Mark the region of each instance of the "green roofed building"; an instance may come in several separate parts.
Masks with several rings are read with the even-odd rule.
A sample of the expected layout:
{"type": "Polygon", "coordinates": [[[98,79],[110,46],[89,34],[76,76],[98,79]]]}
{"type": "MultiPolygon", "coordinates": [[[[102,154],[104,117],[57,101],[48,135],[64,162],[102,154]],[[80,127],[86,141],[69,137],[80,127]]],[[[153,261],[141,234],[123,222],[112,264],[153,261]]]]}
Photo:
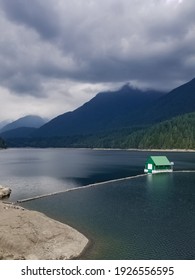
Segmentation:
{"type": "Polygon", "coordinates": [[[174,163],[169,161],[166,156],[150,156],[147,160],[145,164],[145,167],[144,172],[147,173],[152,174],[166,172],[171,172],[173,171],[173,167],[174,163]]]}

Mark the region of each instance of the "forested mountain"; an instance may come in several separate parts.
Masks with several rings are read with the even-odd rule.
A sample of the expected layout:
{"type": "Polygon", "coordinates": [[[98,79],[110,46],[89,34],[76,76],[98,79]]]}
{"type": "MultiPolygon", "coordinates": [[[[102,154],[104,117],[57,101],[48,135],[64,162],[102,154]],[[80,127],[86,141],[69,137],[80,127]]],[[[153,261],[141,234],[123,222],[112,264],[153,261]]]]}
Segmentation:
{"type": "Polygon", "coordinates": [[[130,148],[145,149],[195,149],[195,112],[173,118],[169,120],[162,122],[141,130],[137,127],[135,132],[135,129],[122,129],[110,131],[109,133],[101,133],[86,135],[81,135],[64,137],[36,138],[11,138],[6,140],[10,146],[21,147],[27,146],[36,147],[61,147],[84,148],[117,148],[126,149],[130,148]]]}
{"type": "Polygon", "coordinates": [[[195,78],[193,80],[173,90],[166,94],[161,92],[151,91],[142,91],[126,85],[119,90],[114,92],[104,92],[98,94],[91,100],[72,112],[69,112],[55,118],[38,129],[34,135],[36,137],[52,137],[94,134],[106,132],[110,132],[114,129],[130,128],[139,126],[140,128],[144,128],[144,126],[151,125],[176,116],[195,111],[195,78]]]}
{"type": "Polygon", "coordinates": [[[91,100],[72,112],[69,112],[55,118],[38,129],[21,128],[7,131],[1,134],[9,146],[20,147],[28,146],[37,147],[78,147],[101,148],[168,148],[195,149],[195,78],[193,80],[173,90],[167,94],[153,91],[142,91],[132,88],[127,85],[115,92],[104,92],[98,94],[91,100]]]}
{"type": "MultiPolygon", "coordinates": [[[[189,113],[160,123],[152,126],[145,129],[134,131],[133,132],[129,129],[125,129],[111,132],[112,133],[106,134],[92,135],[84,137],[76,137],[72,138],[70,142],[65,144],[74,147],[79,147],[102,148],[124,148],[153,149],[195,149],[195,113],[189,113]]],[[[59,144],[60,144],[59,138],[58,140],[59,144]]],[[[67,140],[65,137],[64,141],[67,140]]]]}
{"type": "Polygon", "coordinates": [[[128,85],[126,85],[119,90],[114,92],[103,92],[98,94],[91,100],[72,112],[68,112],[53,119],[37,130],[34,136],[39,137],[56,137],[63,136],[84,135],[92,133],[96,133],[106,131],[110,131],[117,128],[127,127],[134,125],[140,124],[141,112],[164,94],[164,93],[156,91],[143,91],[132,88],[128,85]]]}

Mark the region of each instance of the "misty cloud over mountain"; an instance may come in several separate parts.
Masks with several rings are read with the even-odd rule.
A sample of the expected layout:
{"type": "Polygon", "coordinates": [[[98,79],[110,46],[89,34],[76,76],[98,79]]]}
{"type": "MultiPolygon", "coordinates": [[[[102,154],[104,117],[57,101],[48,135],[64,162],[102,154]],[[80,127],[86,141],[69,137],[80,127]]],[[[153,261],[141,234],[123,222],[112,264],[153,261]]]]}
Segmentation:
{"type": "MultiPolygon", "coordinates": [[[[53,116],[58,113],[75,108],[90,98],[98,91],[121,85],[127,82],[140,88],[152,88],[160,90],[169,90],[193,78],[195,71],[195,51],[194,47],[195,41],[195,5],[193,1],[162,0],[158,1],[112,0],[100,1],[53,0],[33,1],[29,4],[24,0],[0,0],[0,30],[1,34],[0,47],[0,60],[1,64],[0,77],[0,94],[4,96],[4,101],[7,108],[13,104],[15,99],[25,109],[28,102],[31,114],[38,114],[41,108],[43,116],[53,116]]],[[[1,118],[7,113],[3,110],[1,118]]],[[[13,114],[18,114],[12,110],[13,114]]]]}

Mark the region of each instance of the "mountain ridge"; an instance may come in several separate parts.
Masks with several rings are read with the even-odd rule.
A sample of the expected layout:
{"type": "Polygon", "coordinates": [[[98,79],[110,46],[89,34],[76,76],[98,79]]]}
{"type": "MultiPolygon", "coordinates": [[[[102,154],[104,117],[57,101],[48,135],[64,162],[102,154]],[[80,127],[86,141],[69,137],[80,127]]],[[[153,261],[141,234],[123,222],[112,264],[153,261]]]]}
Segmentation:
{"type": "MultiPolygon", "coordinates": [[[[152,90],[142,91],[126,85],[117,91],[100,92],[93,98],[73,111],[65,113],[56,117],[39,128],[32,130],[25,128],[18,130],[8,131],[4,139],[10,139],[11,146],[15,146],[52,147],[88,147],[92,148],[99,147],[104,148],[117,147],[127,148],[129,143],[125,140],[132,138],[128,141],[133,144],[136,149],[137,143],[141,143],[140,137],[146,140],[142,143],[149,143],[150,134],[154,135],[152,143],[155,145],[154,137],[158,138],[158,135],[154,133],[154,129],[167,137],[163,122],[167,121],[171,121],[171,126],[173,118],[181,116],[185,120],[181,122],[187,124],[188,132],[184,125],[180,128],[188,133],[191,145],[193,147],[193,135],[189,133],[189,127],[194,131],[193,125],[186,122],[191,119],[187,119],[185,115],[195,111],[195,79],[194,79],[180,86],[167,93],[152,90]],[[16,136],[20,131],[20,137],[16,136]]],[[[173,120],[179,126],[178,120],[173,120]]],[[[185,148],[185,143],[182,142],[183,148],[185,148]]],[[[191,120],[195,120],[194,115],[191,120]]],[[[179,133],[177,137],[181,138],[179,133]]],[[[166,145],[170,144],[167,141],[166,145]]]]}
{"type": "MultiPolygon", "coordinates": [[[[159,99],[157,103],[153,105],[154,106],[150,109],[152,110],[152,114],[156,116],[154,121],[157,122],[163,121],[167,119],[169,119],[178,115],[180,115],[188,113],[195,111],[195,78],[188,82],[172,90],[167,94],[159,99]],[[166,111],[166,114],[163,113],[166,111]]],[[[146,112],[145,117],[147,121],[149,118],[148,114],[146,112]]]]}
{"type": "Polygon", "coordinates": [[[100,92],[93,98],[72,112],[68,112],[56,117],[36,131],[33,137],[39,137],[43,136],[47,137],[60,136],[68,136],[82,134],[94,133],[112,129],[117,126],[129,125],[135,123],[136,115],[136,111],[142,108],[164,94],[164,92],[154,91],[153,90],[147,91],[143,91],[136,89],[131,88],[126,85],[117,91],[111,92],[100,92]]]}
{"type": "Polygon", "coordinates": [[[151,125],[173,117],[195,111],[195,79],[192,80],[174,89],[167,93],[152,90],[142,91],[126,85],[117,91],[111,92],[112,91],[99,93],[93,98],[72,112],[68,112],[56,117],[37,130],[33,135],[35,137],[46,137],[84,135],[92,133],[96,133],[113,130],[115,128],[122,128],[126,127],[151,125]]]}

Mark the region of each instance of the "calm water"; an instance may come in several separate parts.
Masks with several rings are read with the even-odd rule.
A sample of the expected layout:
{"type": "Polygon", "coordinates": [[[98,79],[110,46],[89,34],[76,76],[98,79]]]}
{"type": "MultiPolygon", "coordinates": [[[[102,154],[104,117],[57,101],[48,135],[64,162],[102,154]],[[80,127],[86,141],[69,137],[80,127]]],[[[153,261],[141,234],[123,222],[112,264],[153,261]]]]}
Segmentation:
{"type": "MultiPolygon", "coordinates": [[[[96,187],[69,192],[24,203],[25,207],[43,212],[50,216],[75,227],[93,240],[93,244],[83,258],[90,259],[195,259],[195,173],[177,172],[172,174],[160,174],[153,176],[149,175],[120,182],[105,184],[96,187]]],[[[0,152],[0,184],[10,186],[13,190],[10,200],[15,200],[40,194],[53,192],[91,183],[129,176],[143,173],[143,166],[148,155],[159,153],[149,152],[115,151],[84,150],[68,149],[12,149],[0,152]]],[[[167,155],[170,161],[174,161],[176,170],[195,170],[195,153],[160,153],[167,155]]]]}

